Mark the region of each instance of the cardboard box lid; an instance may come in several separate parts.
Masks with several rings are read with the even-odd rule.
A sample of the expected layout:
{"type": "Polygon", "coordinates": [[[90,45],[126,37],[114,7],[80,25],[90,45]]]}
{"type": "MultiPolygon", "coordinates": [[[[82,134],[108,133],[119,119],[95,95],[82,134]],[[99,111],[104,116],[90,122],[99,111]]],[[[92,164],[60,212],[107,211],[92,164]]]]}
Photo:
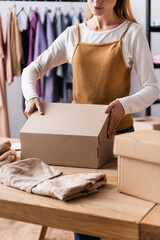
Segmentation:
{"type": "Polygon", "coordinates": [[[144,131],[140,131],[129,133],[118,135],[115,137],[114,150],[114,154],[118,156],[118,155],[131,158],[155,163],[160,164],[160,131],[154,130],[142,130],[144,131]]]}
{"type": "Polygon", "coordinates": [[[44,115],[40,115],[37,111],[32,114],[23,127],[19,133],[34,133],[64,135],[69,135],[86,136],[97,137],[102,129],[103,126],[107,119],[108,114],[104,114],[105,105],[81,104],[57,103],[43,103],[44,115]]]}

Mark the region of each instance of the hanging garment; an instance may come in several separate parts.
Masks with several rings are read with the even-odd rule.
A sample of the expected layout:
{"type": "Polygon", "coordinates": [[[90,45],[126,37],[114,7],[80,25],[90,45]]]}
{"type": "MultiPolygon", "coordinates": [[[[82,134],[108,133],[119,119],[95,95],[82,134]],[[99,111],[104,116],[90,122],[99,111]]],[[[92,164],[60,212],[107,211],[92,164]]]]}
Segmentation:
{"type": "Polygon", "coordinates": [[[8,114],[7,109],[6,93],[5,82],[5,77],[4,60],[4,49],[3,34],[1,18],[0,16],[0,137],[10,137],[9,128],[8,114]]]}
{"type": "Polygon", "coordinates": [[[79,22],[81,23],[85,22],[86,18],[84,9],[82,8],[80,8],[80,11],[78,15],[79,22]]]}
{"type": "MultiPolygon", "coordinates": [[[[59,93],[58,86],[55,69],[53,68],[47,72],[44,76],[44,99],[43,97],[44,102],[55,102],[59,101],[59,93]]],[[[46,38],[47,48],[51,46],[51,45],[55,39],[52,23],[51,23],[49,15],[50,10],[46,10],[44,20],[44,24],[45,34],[46,38]]]]}
{"type": "Polygon", "coordinates": [[[28,58],[27,65],[29,65],[33,60],[34,51],[35,43],[35,37],[37,22],[37,16],[35,12],[36,11],[31,10],[30,13],[30,17],[29,32],[29,49],[28,58]]]}
{"type": "MultiPolygon", "coordinates": [[[[54,15],[53,21],[53,25],[55,34],[55,38],[57,38],[65,29],[64,16],[60,9],[57,9],[54,15]]],[[[59,77],[63,78],[65,74],[65,70],[63,65],[57,67],[56,75],[59,77]]]]}
{"type": "MultiPolygon", "coordinates": [[[[65,76],[65,81],[66,85],[68,83],[72,83],[73,81],[73,74],[72,65],[70,64],[68,64],[67,68],[67,72],[65,76]]],[[[80,23],[76,13],[74,11],[71,15],[70,11],[67,15],[67,17],[70,23],[69,17],[70,15],[71,20],[71,24],[74,25],[76,25],[80,23]]]]}
{"type": "Polygon", "coordinates": [[[89,194],[97,192],[100,187],[106,184],[107,180],[106,175],[101,173],[82,173],[61,175],[62,173],[61,171],[57,170],[52,166],[46,164],[38,159],[32,158],[33,159],[28,159],[17,161],[17,162],[5,165],[0,169],[0,180],[3,184],[31,193],[48,196],[59,199],[65,201],[88,195],[89,194]]]}
{"type": "Polygon", "coordinates": [[[15,5],[14,5],[11,10],[11,56],[12,74],[14,76],[19,76],[21,73],[21,64],[25,63],[24,62],[24,57],[22,43],[21,35],[19,29],[16,14],[16,9],[15,5]]]}
{"type": "Polygon", "coordinates": [[[20,33],[21,33],[22,45],[24,56],[24,62],[21,66],[22,71],[27,65],[28,56],[29,52],[29,28],[30,24],[29,19],[28,17],[27,24],[27,28],[22,30],[20,33]]]}
{"type": "MultiPolygon", "coordinates": [[[[71,64],[67,64],[67,68],[66,73],[64,77],[63,84],[63,90],[64,102],[68,102],[67,93],[67,85],[70,86],[72,86],[73,78],[73,71],[72,66],[71,64]]],[[[75,9],[70,9],[72,10],[68,12],[66,16],[66,17],[68,24],[67,24],[68,26],[73,25],[79,24],[80,23],[76,13],[74,10],[75,9]]],[[[72,90],[72,87],[71,88],[72,90]]]]}
{"type": "Polygon", "coordinates": [[[80,12],[78,16],[79,22],[82,23],[83,21],[83,16],[81,12],[80,12]]]}
{"type": "MultiPolygon", "coordinates": [[[[29,28],[30,24],[29,19],[28,17],[27,25],[27,29],[22,30],[21,32],[22,44],[24,55],[24,62],[21,66],[22,71],[27,65],[28,58],[29,48],[29,28]]],[[[23,94],[22,97],[22,104],[23,114],[25,110],[25,100],[23,94]]],[[[25,116],[26,118],[26,115],[25,116]]]]}
{"type": "MultiPolygon", "coordinates": [[[[56,38],[63,32],[66,27],[65,22],[65,17],[62,12],[60,8],[56,8],[56,9],[53,19],[53,27],[55,35],[55,39],[56,38]]],[[[66,99],[66,96],[64,96],[63,85],[64,83],[64,79],[63,79],[65,75],[66,69],[66,64],[62,64],[64,65],[58,65],[60,66],[56,67],[56,73],[58,85],[59,93],[60,102],[61,100],[61,96],[63,100],[61,101],[66,101],[63,99],[66,99]]]]}
{"type": "Polygon", "coordinates": [[[6,47],[5,60],[5,66],[6,76],[6,80],[9,86],[12,82],[13,78],[12,72],[11,57],[11,10],[9,10],[8,13],[7,24],[6,39],[6,45],[5,49],[6,47]]]}
{"type": "MultiPolygon", "coordinates": [[[[45,36],[44,28],[41,22],[40,15],[38,12],[38,9],[36,9],[37,22],[35,36],[35,40],[34,53],[33,60],[35,60],[40,54],[46,50],[47,46],[47,44],[45,36]]],[[[43,96],[42,95],[41,88],[41,79],[38,79],[36,82],[36,91],[39,97],[43,96]]]]}
{"type": "MultiPolygon", "coordinates": [[[[131,69],[127,68],[124,59],[122,49],[122,39],[132,22],[128,24],[126,29],[122,35],[119,40],[108,43],[98,44],[91,44],[80,42],[80,38],[79,25],[77,25],[77,40],[78,40],[72,60],[73,74],[73,103],[98,104],[109,104],[117,98],[121,98],[129,95],[130,91],[130,82],[131,69]]],[[[132,115],[130,114],[124,117],[121,121],[118,126],[117,131],[129,128],[133,125],[132,115]]]]}

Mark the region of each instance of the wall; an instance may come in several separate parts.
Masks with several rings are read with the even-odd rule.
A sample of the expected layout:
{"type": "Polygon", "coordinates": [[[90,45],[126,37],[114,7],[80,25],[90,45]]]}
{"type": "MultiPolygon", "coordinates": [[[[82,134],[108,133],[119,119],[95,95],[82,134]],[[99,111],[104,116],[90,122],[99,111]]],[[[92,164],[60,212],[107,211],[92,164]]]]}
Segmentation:
{"type": "MultiPolygon", "coordinates": [[[[15,138],[19,138],[19,131],[25,123],[26,119],[22,111],[22,102],[21,85],[21,81],[20,77],[15,77],[12,85],[6,86],[7,96],[7,101],[9,116],[10,129],[11,137],[15,138]]],[[[78,13],[81,7],[87,9],[86,3],[79,2],[71,2],[73,3],[65,2],[35,2],[37,1],[32,2],[18,1],[19,2],[13,1],[1,1],[1,4],[3,4],[3,11],[1,11],[2,20],[4,35],[5,39],[6,32],[7,16],[8,8],[11,8],[14,3],[16,5],[17,13],[19,12],[22,6],[24,7],[26,12],[29,13],[30,6],[34,10],[37,5],[42,17],[43,22],[43,15],[46,7],[52,10],[51,15],[51,20],[54,13],[54,11],[57,6],[61,6],[62,12],[67,13],[73,6],[78,13]]],[[[137,21],[145,27],[145,17],[146,19],[145,11],[146,7],[145,2],[147,1],[143,0],[139,1],[140,0],[130,0],[134,16],[136,17],[137,21]]],[[[159,8],[160,4],[159,0],[153,0],[154,3],[152,7],[152,16],[156,19],[160,19],[159,8]]],[[[136,74],[133,68],[132,75],[132,88],[131,93],[137,92],[140,88],[136,74]]],[[[159,45],[160,39],[160,34],[155,37],[153,35],[153,54],[160,54],[160,49],[159,45]]],[[[152,115],[160,115],[159,105],[152,107],[152,115]]],[[[20,15],[21,19],[19,19],[20,27],[24,25],[26,21],[24,14],[20,15]]],[[[136,116],[141,115],[145,115],[145,110],[140,113],[136,114],[136,116]]],[[[160,70],[155,70],[158,79],[159,77],[160,70]]],[[[145,65],[144,68],[145,71],[145,65]]]]}

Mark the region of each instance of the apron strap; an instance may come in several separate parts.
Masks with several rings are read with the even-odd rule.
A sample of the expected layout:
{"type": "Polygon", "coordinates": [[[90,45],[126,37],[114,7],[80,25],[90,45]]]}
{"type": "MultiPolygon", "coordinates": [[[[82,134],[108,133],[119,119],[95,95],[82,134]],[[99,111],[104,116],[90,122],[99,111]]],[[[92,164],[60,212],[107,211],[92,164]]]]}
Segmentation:
{"type": "Polygon", "coordinates": [[[79,24],[76,25],[77,31],[77,43],[81,42],[80,41],[80,35],[79,24]]]}
{"type": "Polygon", "coordinates": [[[132,23],[131,21],[127,26],[120,39],[121,42],[122,40],[122,39],[125,34],[132,23]]]}

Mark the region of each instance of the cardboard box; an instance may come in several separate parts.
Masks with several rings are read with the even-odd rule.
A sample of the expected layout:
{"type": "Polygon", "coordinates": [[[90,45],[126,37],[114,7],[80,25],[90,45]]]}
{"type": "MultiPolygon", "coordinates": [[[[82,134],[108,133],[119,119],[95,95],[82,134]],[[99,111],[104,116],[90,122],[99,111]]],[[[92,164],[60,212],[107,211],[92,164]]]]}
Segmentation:
{"type": "Polygon", "coordinates": [[[39,158],[46,163],[52,165],[73,166],[77,167],[98,168],[105,164],[108,161],[113,158],[113,140],[107,139],[107,128],[109,115],[104,114],[104,105],[83,104],[51,103],[43,103],[44,115],[40,115],[38,112],[34,112],[24,125],[20,132],[21,148],[21,159],[27,159],[25,158],[35,157],[39,158]]]}
{"type": "Polygon", "coordinates": [[[160,117],[148,116],[144,117],[141,117],[133,118],[134,122],[134,125],[135,131],[140,131],[150,129],[156,130],[160,130],[160,117]]]}
{"type": "Polygon", "coordinates": [[[150,130],[144,130],[146,131],[141,131],[120,135],[115,137],[114,153],[118,156],[118,191],[140,198],[158,203],[160,203],[160,131],[150,130]]]}

